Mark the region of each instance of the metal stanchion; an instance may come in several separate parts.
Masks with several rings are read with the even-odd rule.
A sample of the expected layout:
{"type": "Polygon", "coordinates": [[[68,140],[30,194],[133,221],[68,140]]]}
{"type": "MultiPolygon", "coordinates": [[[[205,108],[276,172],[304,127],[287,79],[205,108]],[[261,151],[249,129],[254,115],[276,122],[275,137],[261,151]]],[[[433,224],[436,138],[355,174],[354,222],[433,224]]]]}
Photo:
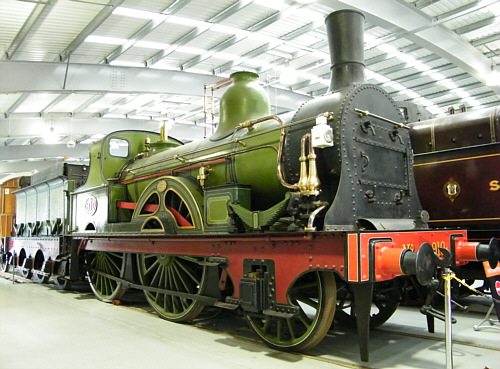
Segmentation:
{"type": "Polygon", "coordinates": [[[444,287],[445,297],[444,301],[445,307],[445,336],[446,358],[446,369],[452,369],[453,367],[452,339],[452,311],[451,302],[452,304],[451,295],[451,279],[453,273],[449,267],[444,267],[442,275],[445,283],[444,287]]]}
{"type": "Polygon", "coordinates": [[[14,285],[15,283],[15,267],[11,262],[15,256],[16,255],[11,255],[10,261],[9,261],[8,265],[11,265],[12,275],[12,279],[14,285]]]}

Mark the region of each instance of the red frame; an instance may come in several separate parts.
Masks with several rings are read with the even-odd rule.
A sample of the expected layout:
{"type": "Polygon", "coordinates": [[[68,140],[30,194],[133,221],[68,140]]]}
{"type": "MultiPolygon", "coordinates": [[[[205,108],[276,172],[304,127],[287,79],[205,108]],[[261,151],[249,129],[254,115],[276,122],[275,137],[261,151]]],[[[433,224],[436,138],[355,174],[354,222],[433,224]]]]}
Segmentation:
{"type": "Polygon", "coordinates": [[[327,232],[307,233],[299,235],[280,234],[266,235],[262,234],[230,236],[213,235],[193,236],[146,236],[129,238],[92,235],[81,237],[80,250],[107,251],[199,256],[208,257],[225,257],[228,261],[227,271],[234,283],[234,296],[239,298],[239,282],[244,277],[243,264],[245,259],[274,260],[275,273],[276,303],[287,304],[287,291],[297,277],[310,270],[325,270],[334,271],[340,276],[350,282],[361,282],[389,280],[403,274],[399,267],[399,257],[405,248],[416,252],[421,244],[429,242],[438,253],[441,246],[451,251],[454,236],[462,239],[467,237],[466,231],[446,230],[444,231],[356,232],[327,232]],[[377,260],[377,251],[383,247],[392,249],[395,256],[387,261],[393,270],[389,274],[377,260]]]}

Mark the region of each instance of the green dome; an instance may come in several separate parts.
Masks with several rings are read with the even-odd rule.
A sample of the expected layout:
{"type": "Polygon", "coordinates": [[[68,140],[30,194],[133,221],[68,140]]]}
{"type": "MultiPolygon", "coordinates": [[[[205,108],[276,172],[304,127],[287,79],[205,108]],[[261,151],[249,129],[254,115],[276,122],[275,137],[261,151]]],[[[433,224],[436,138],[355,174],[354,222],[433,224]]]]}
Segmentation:
{"type": "Polygon", "coordinates": [[[270,104],[268,96],[263,87],[257,83],[258,75],[254,73],[245,71],[240,71],[229,75],[234,82],[225,92],[221,98],[220,103],[220,115],[219,124],[215,133],[211,136],[211,140],[217,140],[227,136],[233,132],[239,123],[269,115],[270,115],[270,104]]]}

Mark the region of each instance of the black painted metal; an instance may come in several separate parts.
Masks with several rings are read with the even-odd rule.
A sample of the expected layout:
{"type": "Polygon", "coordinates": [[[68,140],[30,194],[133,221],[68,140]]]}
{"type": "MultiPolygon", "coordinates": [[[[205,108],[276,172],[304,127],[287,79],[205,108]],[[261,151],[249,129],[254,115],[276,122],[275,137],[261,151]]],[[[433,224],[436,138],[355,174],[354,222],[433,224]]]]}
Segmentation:
{"type": "Polygon", "coordinates": [[[367,362],[369,361],[369,349],[368,344],[369,340],[370,320],[371,305],[373,292],[373,283],[369,282],[370,283],[354,283],[349,286],[353,292],[354,298],[356,302],[356,318],[359,341],[359,344],[361,360],[367,362]]]}
{"type": "Polygon", "coordinates": [[[331,13],[325,20],[330,48],[331,66],[331,83],[328,92],[334,92],[355,84],[360,84],[365,82],[364,69],[365,71],[364,56],[364,14],[353,10],[341,10],[331,13]]]}

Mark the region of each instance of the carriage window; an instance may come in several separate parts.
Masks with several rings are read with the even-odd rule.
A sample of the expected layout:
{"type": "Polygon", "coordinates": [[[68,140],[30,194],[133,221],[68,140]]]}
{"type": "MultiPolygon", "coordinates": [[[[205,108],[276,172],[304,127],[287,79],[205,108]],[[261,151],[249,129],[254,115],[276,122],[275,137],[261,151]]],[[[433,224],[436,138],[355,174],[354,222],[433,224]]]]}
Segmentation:
{"type": "Polygon", "coordinates": [[[112,138],[109,142],[109,153],[111,156],[120,157],[127,157],[129,153],[129,144],[127,140],[122,139],[112,138]]]}

